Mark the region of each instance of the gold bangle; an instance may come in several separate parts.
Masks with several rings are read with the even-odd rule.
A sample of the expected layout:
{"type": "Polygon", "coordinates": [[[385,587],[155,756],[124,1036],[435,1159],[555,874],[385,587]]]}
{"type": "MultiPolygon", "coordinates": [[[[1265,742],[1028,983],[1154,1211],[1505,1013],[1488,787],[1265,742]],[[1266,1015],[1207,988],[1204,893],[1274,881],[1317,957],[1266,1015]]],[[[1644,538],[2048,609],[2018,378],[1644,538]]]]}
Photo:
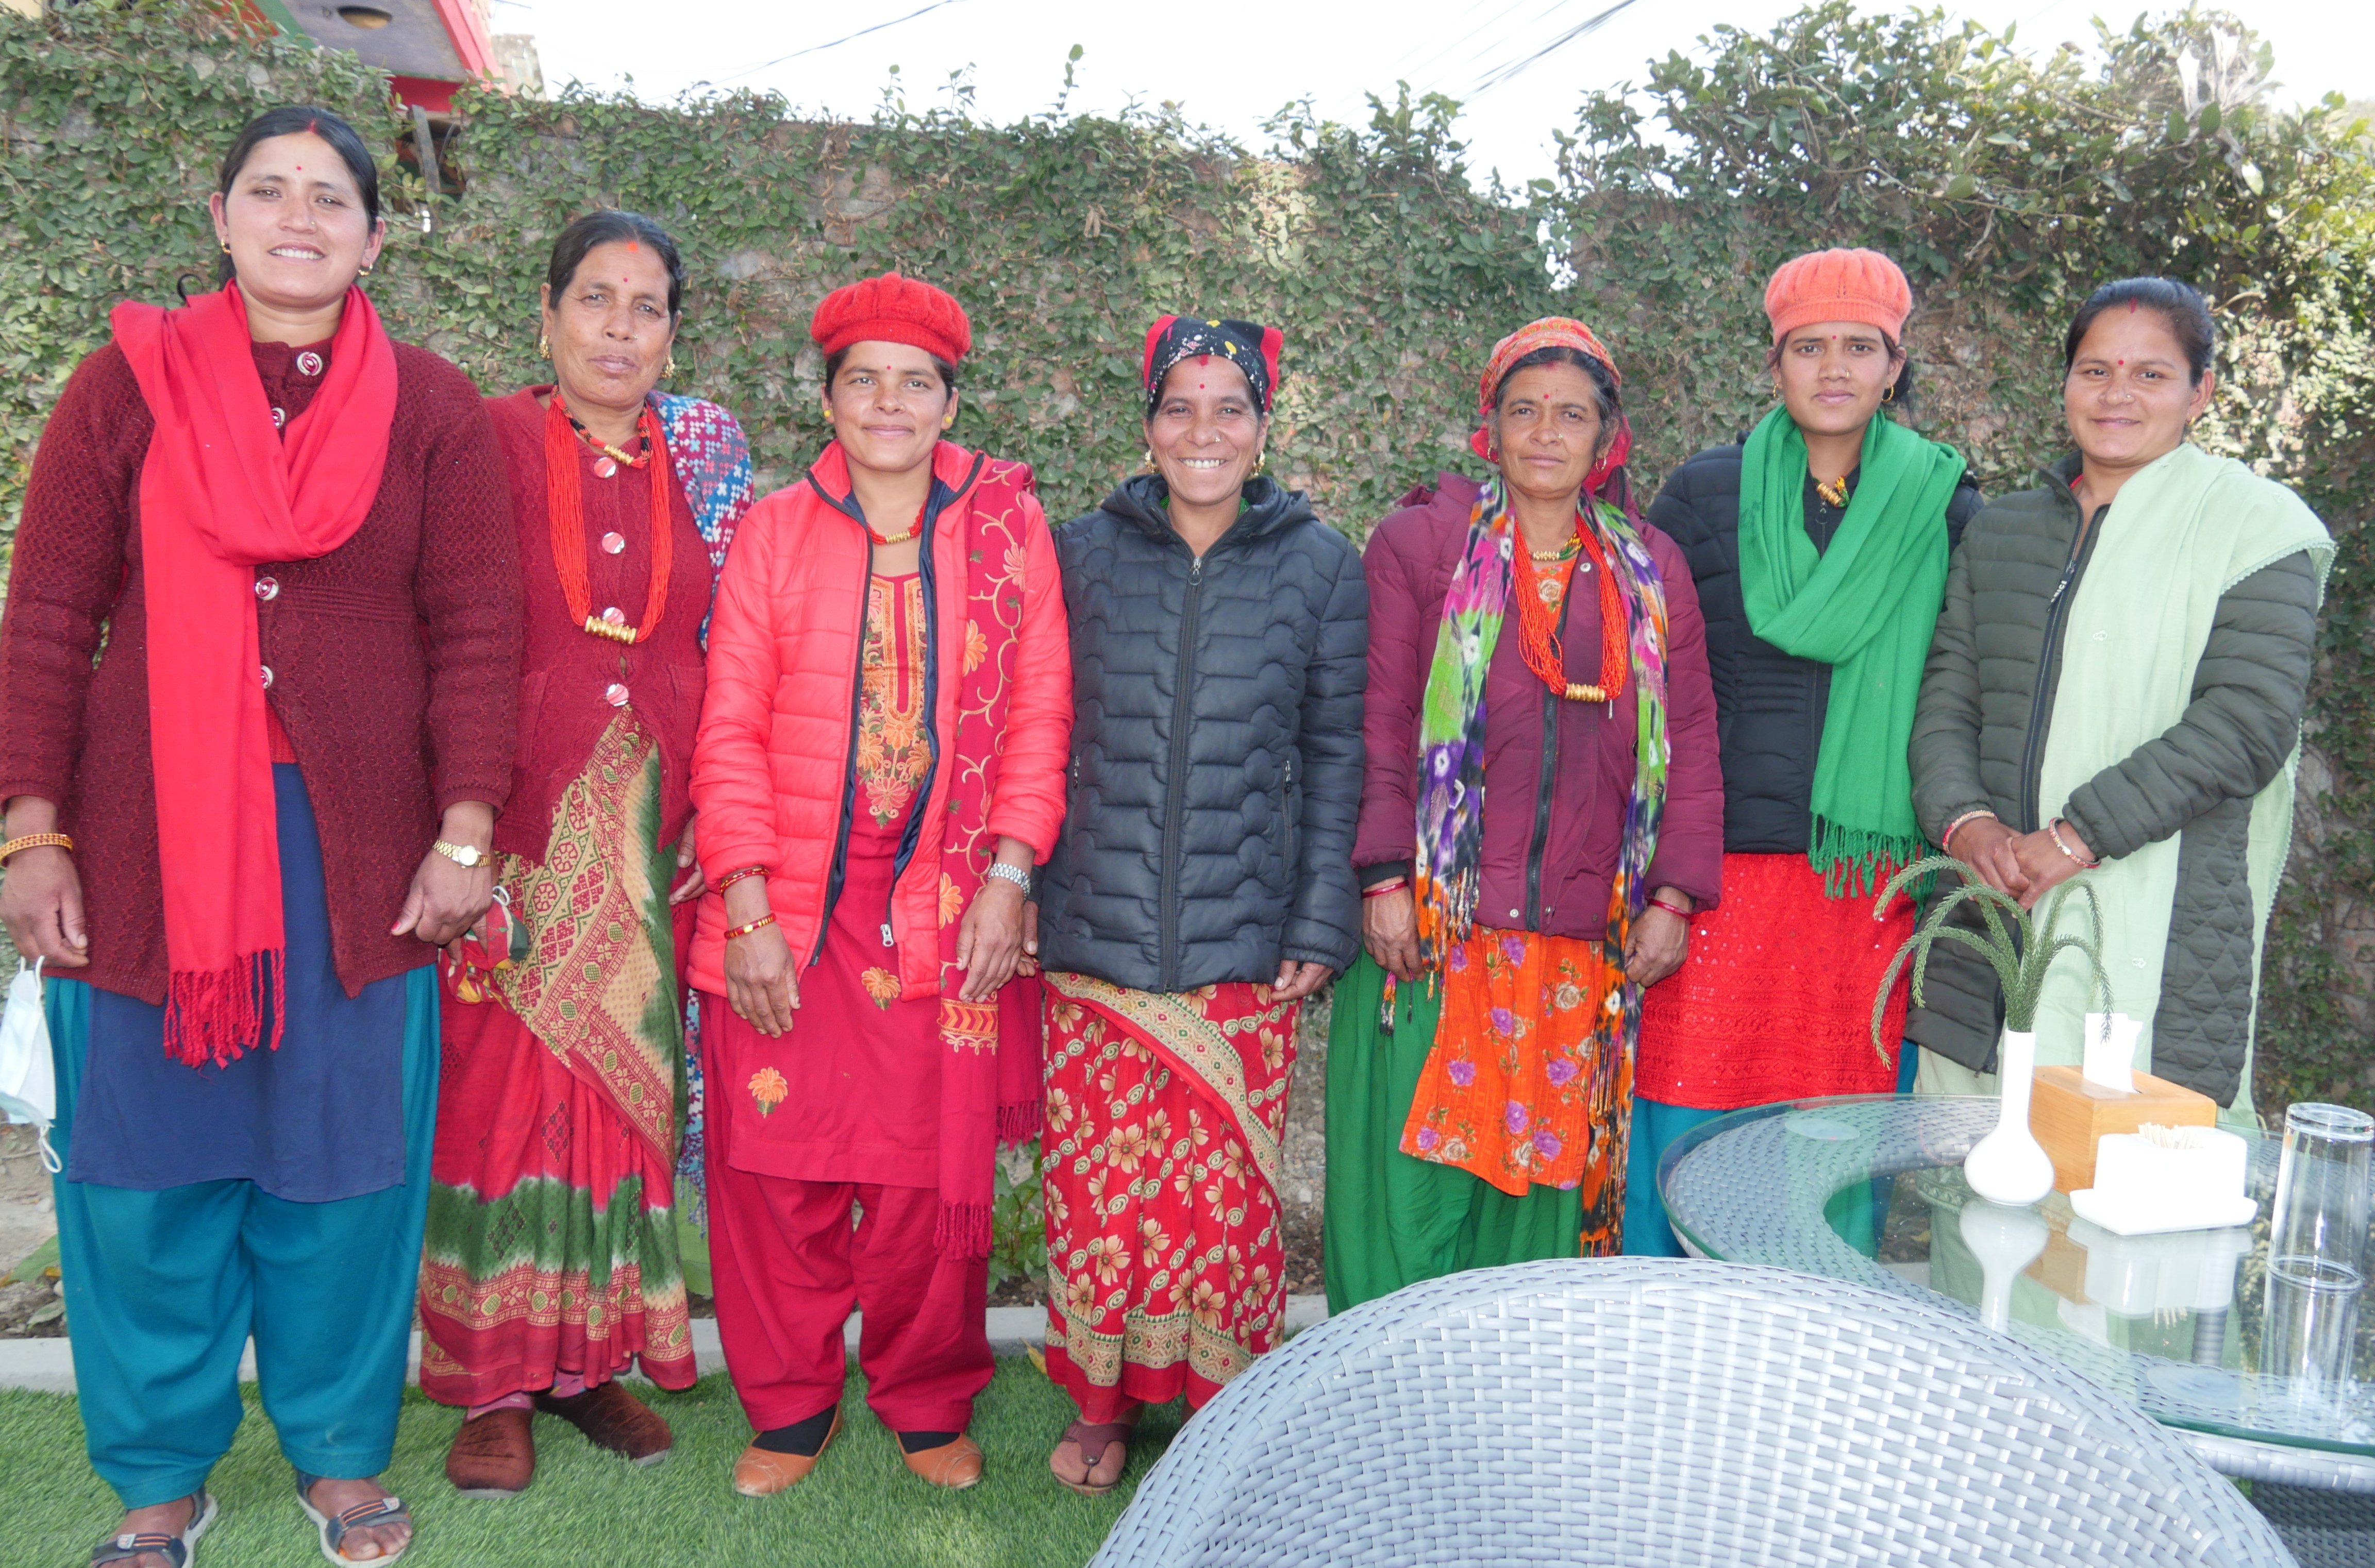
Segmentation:
{"type": "Polygon", "coordinates": [[[2101,861],[2099,856],[2091,860],[2081,857],[2062,837],[2058,829],[2066,823],[2064,819],[2056,818],[2048,822],[2046,830],[2055,847],[2082,869],[2088,870],[2099,867],[2101,861]]]}
{"type": "Polygon", "coordinates": [[[23,835],[0,843],[0,865],[4,865],[11,857],[21,851],[41,847],[57,847],[71,853],[75,846],[69,835],[54,832],[45,832],[23,835]]]}

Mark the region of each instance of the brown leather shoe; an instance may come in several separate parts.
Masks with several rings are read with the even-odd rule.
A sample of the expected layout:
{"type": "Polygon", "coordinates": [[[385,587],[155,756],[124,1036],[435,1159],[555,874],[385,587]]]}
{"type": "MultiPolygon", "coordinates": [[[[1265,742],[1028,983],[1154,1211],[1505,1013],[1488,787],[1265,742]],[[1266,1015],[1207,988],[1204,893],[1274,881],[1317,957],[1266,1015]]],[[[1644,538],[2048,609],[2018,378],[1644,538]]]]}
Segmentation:
{"type": "Polygon", "coordinates": [[[733,1469],[734,1490],[741,1495],[754,1498],[774,1495],[802,1480],[815,1468],[841,1426],[841,1418],[837,1409],[816,1456],[799,1456],[749,1446],[738,1459],[733,1469]]]}
{"type": "Polygon", "coordinates": [[[506,1408],[464,1421],[451,1443],[445,1467],[449,1480],[463,1496],[489,1498],[513,1497],[529,1488],[536,1469],[531,1411],[506,1408]]]}
{"type": "Polygon", "coordinates": [[[932,1484],[952,1490],[968,1489],[982,1480],[984,1463],[982,1452],[969,1436],[961,1434],[953,1442],[940,1446],[912,1453],[902,1450],[903,1459],[911,1471],[932,1484]]]}
{"type": "Polygon", "coordinates": [[[535,1408],[570,1422],[596,1445],[617,1453],[641,1467],[663,1461],[672,1450],[672,1433],[666,1421],[611,1379],[570,1397],[559,1398],[543,1392],[534,1396],[535,1408]]]}

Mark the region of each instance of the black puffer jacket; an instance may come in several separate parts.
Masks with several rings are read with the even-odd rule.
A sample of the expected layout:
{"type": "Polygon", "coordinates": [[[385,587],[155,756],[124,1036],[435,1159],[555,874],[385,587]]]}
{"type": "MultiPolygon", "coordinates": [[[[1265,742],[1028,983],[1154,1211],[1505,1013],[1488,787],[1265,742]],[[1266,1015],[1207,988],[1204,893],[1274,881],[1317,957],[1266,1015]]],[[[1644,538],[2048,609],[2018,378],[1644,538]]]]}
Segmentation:
{"type": "Polygon", "coordinates": [[[1168,524],[1159,476],[1126,479],[1099,509],[1056,531],[1071,636],[1075,713],[1066,826],[1040,880],[1040,963],[1142,990],[1181,991],[1213,983],[1272,981],[1282,958],[1345,969],[1359,949],[1359,902],[1351,856],[1361,784],[1368,594],[1359,557],[1348,540],[1317,520],[1304,496],[1259,477],[1247,486],[1242,514],[1199,562],[1168,524]]]}
{"type": "MultiPolygon", "coordinates": [[[[1702,450],[1673,471],[1648,511],[1648,520],[1672,536],[1688,559],[1706,625],[1707,652],[1716,699],[1725,805],[1724,850],[1731,854],[1803,854],[1812,836],[1811,789],[1826,717],[1832,666],[1787,654],[1752,631],[1742,594],[1739,514],[1743,447],[1733,444],[1702,450]]],[[[1804,489],[1806,531],[1819,552],[1826,550],[1846,512],[1823,501],[1810,477],[1804,489]]],[[[1950,552],[1983,503],[1979,491],[1967,477],[1949,501],[1946,517],[1950,552]]]]}

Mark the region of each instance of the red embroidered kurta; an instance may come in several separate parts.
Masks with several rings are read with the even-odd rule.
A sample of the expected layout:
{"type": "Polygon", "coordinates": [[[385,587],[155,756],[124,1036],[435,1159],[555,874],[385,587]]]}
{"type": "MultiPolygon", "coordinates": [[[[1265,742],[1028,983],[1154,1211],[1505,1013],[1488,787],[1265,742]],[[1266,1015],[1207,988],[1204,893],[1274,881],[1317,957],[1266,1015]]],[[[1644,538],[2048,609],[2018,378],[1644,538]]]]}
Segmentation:
{"type": "MultiPolygon", "coordinates": [[[[798,969],[798,1006],[791,1032],[773,1041],[752,1031],[717,1032],[706,1082],[708,1114],[732,1116],[731,1161],[742,1171],[806,1181],[929,1187],[938,1185],[941,1043],[938,996],[901,999],[896,951],[883,939],[899,855],[930,765],[925,690],[925,612],[920,575],[871,578],[861,655],[854,786],[843,879],[818,962],[798,969]]],[[[911,854],[935,853],[919,843],[911,854]]]]}

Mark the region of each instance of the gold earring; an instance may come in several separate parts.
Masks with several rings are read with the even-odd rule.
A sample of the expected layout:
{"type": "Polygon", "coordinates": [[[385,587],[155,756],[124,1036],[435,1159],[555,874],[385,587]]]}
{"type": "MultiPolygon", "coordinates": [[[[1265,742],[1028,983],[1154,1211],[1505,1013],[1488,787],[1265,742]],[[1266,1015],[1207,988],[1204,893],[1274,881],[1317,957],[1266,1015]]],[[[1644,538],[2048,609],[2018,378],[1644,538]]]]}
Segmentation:
{"type": "Polygon", "coordinates": [[[359,268],[358,277],[367,278],[372,275],[373,268],[370,265],[364,265],[359,268]]]}
{"type": "Polygon", "coordinates": [[[663,377],[672,377],[676,375],[678,368],[671,350],[660,372],[663,377]]]}
{"type": "Polygon", "coordinates": [[[228,255],[231,253],[231,249],[227,242],[219,242],[220,251],[222,254],[228,255]]]}
{"type": "Polygon", "coordinates": [[[1157,467],[1155,459],[1150,446],[1144,450],[1143,456],[1144,470],[1148,472],[1155,472],[1157,467]]]}
{"type": "Polygon", "coordinates": [[[1260,477],[1266,469],[1267,456],[1266,450],[1258,454],[1256,462],[1251,471],[1251,477],[1260,477]]]}
{"type": "Polygon", "coordinates": [[[549,335],[540,332],[537,351],[539,357],[549,360],[551,358],[551,350],[549,339],[549,335]]]}
{"type": "Polygon", "coordinates": [[[1893,403],[1896,394],[1896,388],[1893,384],[1884,390],[1881,400],[1884,405],[1893,403]]]}

